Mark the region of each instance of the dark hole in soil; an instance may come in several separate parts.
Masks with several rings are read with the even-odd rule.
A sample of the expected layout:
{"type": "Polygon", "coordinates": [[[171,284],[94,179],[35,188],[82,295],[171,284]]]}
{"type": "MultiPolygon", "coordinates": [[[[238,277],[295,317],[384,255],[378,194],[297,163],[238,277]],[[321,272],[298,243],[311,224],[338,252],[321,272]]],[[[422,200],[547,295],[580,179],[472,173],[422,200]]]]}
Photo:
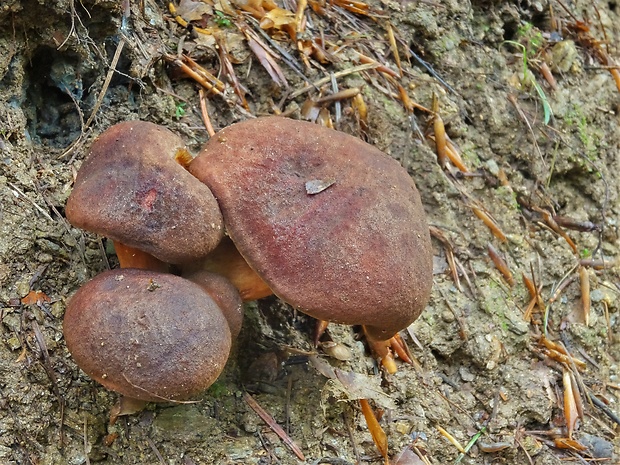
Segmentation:
{"type": "Polygon", "coordinates": [[[26,70],[28,86],[26,90],[26,100],[24,104],[24,110],[28,118],[28,127],[31,136],[34,140],[53,147],[64,147],[68,145],[80,134],[81,124],[77,104],[81,107],[89,84],[84,82],[82,63],[78,55],[66,52],[60,52],[51,47],[43,46],[35,52],[26,70]]]}

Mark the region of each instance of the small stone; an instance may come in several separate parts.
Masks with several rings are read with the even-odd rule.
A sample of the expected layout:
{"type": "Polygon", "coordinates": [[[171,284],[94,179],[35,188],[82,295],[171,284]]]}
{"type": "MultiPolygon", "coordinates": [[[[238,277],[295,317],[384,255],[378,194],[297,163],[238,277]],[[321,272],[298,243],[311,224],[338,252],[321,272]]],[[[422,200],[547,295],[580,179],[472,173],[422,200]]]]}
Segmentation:
{"type": "Polygon", "coordinates": [[[408,435],[411,429],[411,425],[406,421],[396,421],[394,425],[395,429],[401,434],[406,435],[408,435]]]}
{"type": "Polygon", "coordinates": [[[607,459],[611,459],[613,455],[613,444],[606,440],[600,437],[584,433],[579,439],[581,443],[589,449],[592,454],[594,458],[607,459]]]}
{"type": "Polygon", "coordinates": [[[468,368],[462,365],[459,369],[459,373],[463,381],[467,382],[471,382],[475,380],[475,376],[474,374],[470,372],[468,368]]]}
{"type": "Polygon", "coordinates": [[[455,317],[453,313],[450,311],[446,310],[441,313],[441,318],[443,322],[447,323],[451,323],[455,321],[455,317]]]}
{"type": "Polygon", "coordinates": [[[575,45],[575,42],[571,40],[557,42],[551,49],[551,61],[550,66],[553,71],[566,73],[572,68],[576,58],[578,57],[578,52],[575,45]]]}
{"type": "Polygon", "coordinates": [[[21,281],[17,283],[16,289],[18,294],[21,298],[25,297],[30,291],[30,285],[29,283],[26,279],[25,281],[21,281]]]}

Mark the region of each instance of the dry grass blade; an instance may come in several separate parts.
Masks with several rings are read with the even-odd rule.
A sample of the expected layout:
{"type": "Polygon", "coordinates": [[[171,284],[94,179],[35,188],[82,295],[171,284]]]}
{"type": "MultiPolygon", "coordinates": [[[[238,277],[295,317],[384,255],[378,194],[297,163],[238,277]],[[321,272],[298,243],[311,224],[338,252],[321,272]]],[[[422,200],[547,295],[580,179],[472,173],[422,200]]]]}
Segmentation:
{"type": "Polygon", "coordinates": [[[299,447],[276,422],[273,417],[266,412],[251,395],[244,391],[244,399],[248,404],[261,418],[282,440],[295,454],[300,460],[305,461],[305,456],[299,447]]]}
{"type": "Polygon", "coordinates": [[[528,129],[533,140],[533,144],[540,159],[544,168],[547,169],[547,166],[544,157],[540,148],[537,141],[534,131],[530,122],[525,113],[521,108],[515,96],[510,94],[506,97],[514,107],[522,121],[525,123],[528,129]]]}
{"type": "Polygon", "coordinates": [[[458,149],[455,144],[451,142],[450,138],[446,134],[446,156],[448,157],[452,164],[456,166],[460,171],[464,173],[468,173],[469,169],[465,165],[461,156],[458,149]]]}
{"type": "Polygon", "coordinates": [[[386,27],[389,42],[392,53],[397,66],[399,70],[400,77],[402,78],[404,73],[401,64],[400,56],[398,50],[393,28],[390,22],[387,22],[386,27]]]}
{"type": "Polygon", "coordinates": [[[522,274],[522,279],[525,286],[532,299],[536,299],[538,295],[536,287],[532,279],[531,279],[523,273],[522,274]]]}
{"type": "Polygon", "coordinates": [[[181,59],[169,54],[164,54],[163,57],[166,61],[180,68],[186,75],[194,80],[207,90],[214,93],[214,94],[223,96],[222,92],[224,87],[224,84],[216,78],[212,74],[205,70],[190,59],[189,59],[192,66],[185,62],[188,58],[181,59]]]}
{"type": "MultiPolygon", "coordinates": [[[[304,86],[304,87],[293,92],[289,96],[290,99],[293,99],[308,92],[312,90],[317,89],[324,85],[328,83],[332,80],[332,76],[327,76],[316,81],[309,85],[304,86]]],[[[336,78],[338,78],[368,70],[375,69],[380,65],[376,63],[368,63],[349,68],[332,74],[336,78]]]]}
{"type": "Polygon", "coordinates": [[[393,336],[390,341],[391,342],[391,346],[394,351],[400,359],[409,364],[413,364],[413,362],[409,352],[409,350],[406,344],[403,340],[399,333],[393,336]]]}
{"type": "Polygon", "coordinates": [[[57,381],[57,376],[54,371],[44,337],[36,320],[32,320],[32,329],[41,355],[43,367],[52,385],[53,391],[56,396],[58,401],[61,406],[64,406],[64,400],[60,392],[57,381]]]}
{"type": "Polygon", "coordinates": [[[409,96],[405,89],[394,77],[390,76],[386,76],[386,79],[398,90],[396,97],[400,100],[407,111],[412,112],[416,109],[427,113],[431,113],[431,110],[413,101],[409,96]]]}
{"type": "Polygon", "coordinates": [[[504,259],[490,242],[488,245],[488,253],[491,259],[496,267],[500,272],[508,284],[513,287],[515,283],[513,276],[508,265],[504,259]]]}
{"type": "Polygon", "coordinates": [[[113,76],[116,71],[116,66],[119,60],[123,49],[126,42],[122,35],[117,47],[108,72],[105,80],[94,107],[89,117],[84,126],[84,131],[90,126],[94,119],[100,107],[103,102],[104,98],[113,76]]]}
{"type": "Polygon", "coordinates": [[[524,313],[523,318],[526,322],[531,322],[532,318],[533,311],[536,305],[536,298],[532,298],[528,304],[524,313]]]}
{"type": "Polygon", "coordinates": [[[446,148],[447,144],[446,139],[445,129],[443,121],[439,114],[435,114],[433,118],[433,128],[435,140],[436,151],[438,163],[442,169],[447,169],[447,161],[446,148]]]}
{"type": "Polygon", "coordinates": [[[345,89],[337,92],[333,94],[327,95],[316,100],[315,103],[320,104],[352,98],[356,96],[360,93],[360,89],[356,87],[355,88],[345,89]]]}
{"type": "Polygon", "coordinates": [[[436,227],[431,225],[429,228],[431,236],[435,238],[440,241],[443,245],[446,256],[446,260],[448,264],[452,278],[457,288],[460,292],[463,292],[458,271],[456,265],[454,254],[454,248],[451,243],[448,239],[440,229],[436,227]]]}
{"type": "Polygon", "coordinates": [[[352,108],[355,110],[359,125],[361,130],[364,135],[368,132],[368,118],[367,120],[368,113],[368,109],[366,104],[362,95],[358,93],[358,94],[353,97],[352,104],[352,108]]]}
{"type": "Polygon", "coordinates": [[[371,351],[376,357],[376,358],[380,360],[381,364],[388,374],[394,374],[398,371],[397,366],[392,353],[390,340],[384,341],[379,341],[368,338],[367,337],[367,341],[371,351]]]}
{"type": "Polygon", "coordinates": [[[334,0],[330,1],[335,5],[339,6],[353,13],[366,16],[370,15],[370,7],[366,4],[362,2],[354,0],[334,0]]]}
{"type": "Polygon", "coordinates": [[[578,414],[572,385],[570,377],[570,371],[566,369],[563,372],[564,401],[564,413],[568,431],[568,437],[571,438],[578,419],[578,414]]]}
{"type": "Polygon", "coordinates": [[[367,399],[360,399],[359,402],[370,433],[376,446],[383,457],[388,461],[388,448],[387,435],[379,423],[367,399]]]}
{"type": "Polygon", "coordinates": [[[575,244],[565,231],[558,225],[553,216],[550,212],[542,208],[541,208],[532,205],[532,209],[542,215],[544,222],[548,227],[563,238],[564,238],[571,248],[573,253],[577,254],[577,248],[575,244]]]}
{"type": "Polygon", "coordinates": [[[225,88],[225,84],[215,76],[209,72],[197,63],[190,57],[187,55],[182,55],[182,59],[183,63],[187,64],[192,70],[196,72],[201,76],[205,78],[214,87],[220,92],[224,92],[225,88]]]}
{"type": "Polygon", "coordinates": [[[589,326],[591,304],[590,293],[590,283],[588,269],[582,266],[579,266],[579,273],[581,296],[581,301],[584,320],[585,325],[589,326]]]}
{"type": "Polygon", "coordinates": [[[225,72],[229,80],[232,84],[235,93],[238,97],[243,107],[249,111],[249,106],[245,97],[246,92],[244,87],[241,84],[236,74],[228,53],[225,41],[220,38],[216,39],[219,49],[219,55],[225,72]]]}
{"type": "Polygon", "coordinates": [[[375,60],[357,51],[357,58],[361,63],[366,64],[372,64],[376,65],[376,70],[382,73],[386,74],[395,78],[399,78],[399,74],[394,71],[386,65],[382,64],[375,60]]]}
{"type": "Polygon", "coordinates": [[[295,30],[297,34],[298,34],[304,31],[304,14],[307,7],[307,0],[298,0],[297,4],[297,8],[295,14],[295,30]]]}
{"type": "Polygon", "coordinates": [[[258,38],[252,31],[245,27],[241,28],[241,29],[245,36],[250,48],[273,81],[279,86],[288,87],[288,82],[280,67],[275,60],[275,57],[267,45],[258,38]]]}
{"type": "Polygon", "coordinates": [[[576,452],[582,452],[588,450],[588,448],[579,442],[573,439],[569,438],[554,438],[554,446],[560,449],[567,449],[572,450],[576,452]]]}
{"type": "Polygon", "coordinates": [[[574,364],[576,368],[580,371],[585,371],[586,367],[586,363],[569,355],[567,355],[553,349],[543,348],[541,351],[542,354],[550,358],[567,366],[574,364]]]}
{"type": "Polygon", "coordinates": [[[437,425],[436,427],[439,432],[450,442],[455,446],[460,453],[465,453],[465,450],[458,440],[442,427],[437,425]]]}
{"type": "Polygon", "coordinates": [[[507,238],[495,220],[486,212],[480,207],[473,205],[469,205],[472,210],[477,217],[490,229],[494,236],[502,242],[506,242],[507,238]]]}
{"type": "MultiPolygon", "coordinates": [[[[527,289],[531,299],[524,315],[524,319],[529,322],[531,318],[533,310],[537,305],[541,312],[544,311],[545,306],[540,293],[542,288],[537,288],[534,280],[525,275],[525,273],[522,273],[522,279],[524,284],[527,289]]],[[[533,267],[530,265],[532,276],[534,275],[533,267]]]]}
{"type": "Polygon", "coordinates": [[[209,137],[213,137],[215,135],[215,131],[212,125],[208,112],[206,101],[206,95],[204,89],[199,89],[199,97],[201,112],[201,116],[209,137]]]}

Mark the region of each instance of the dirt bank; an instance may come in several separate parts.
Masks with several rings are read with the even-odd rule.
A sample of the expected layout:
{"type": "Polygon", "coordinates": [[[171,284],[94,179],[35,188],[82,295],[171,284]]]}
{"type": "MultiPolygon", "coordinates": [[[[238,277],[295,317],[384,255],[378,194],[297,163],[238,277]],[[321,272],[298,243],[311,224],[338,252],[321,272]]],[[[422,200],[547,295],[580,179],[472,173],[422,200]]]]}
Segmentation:
{"type": "Polygon", "coordinates": [[[64,206],[92,138],[116,122],[137,118],[164,125],[180,135],[194,152],[207,140],[197,83],[178,68],[183,54],[220,80],[203,77],[207,110],[215,130],[252,116],[278,113],[317,120],[368,140],[403,164],[416,182],[434,232],[434,291],[424,315],[402,334],[414,356],[414,365],[400,364],[396,375],[383,375],[351,327],[331,327],[331,339],[347,346],[355,357],[342,363],[319,352],[330,365],[371,377],[380,388],[371,405],[380,410],[392,458],[408,446],[415,453],[397,463],[453,463],[460,452],[438,429],[442,428],[463,445],[482,433],[461,463],[557,464],[580,457],[619,461],[620,339],[618,255],[620,92],[609,68],[619,58],[620,18],[617,2],[509,1],[378,1],[370,3],[310,2],[303,16],[295,17],[296,3],[276,3],[285,10],[253,11],[263,25],[231,4],[182,2],[176,17],[163,2],[3,0],[0,10],[0,460],[1,464],[298,463],[298,459],[256,415],[244,399],[244,388],[285,428],[312,464],[383,463],[352,393],[308,364],[314,322],[271,297],[247,306],[244,327],[226,371],[197,404],[155,405],[110,427],[107,415],[118,397],[90,380],[71,360],[62,337],[62,319],[67,299],[87,280],[117,262],[108,241],[73,228],[64,217],[64,206]],[[437,134],[430,112],[434,94],[447,132],[468,171],[438,164],[433,140],[437,134]],[[577,415],[564,404],[580,398],[584,410],[568,440],[567,420],[577,415]],[[489,244],[506,260],[512,279],[500,272],[488,253],[489,244]],[[361,96],[334,101],[319,99],[339,91],[358,88],[361,96]],[[589,318],[584,317],[585,281],[589,282],[589,318]],[[522,276],[528,278],[539,297],[533,299],[522,276]],[[299,18],[304,18],[305,30],[294,37],[299,18]]]}

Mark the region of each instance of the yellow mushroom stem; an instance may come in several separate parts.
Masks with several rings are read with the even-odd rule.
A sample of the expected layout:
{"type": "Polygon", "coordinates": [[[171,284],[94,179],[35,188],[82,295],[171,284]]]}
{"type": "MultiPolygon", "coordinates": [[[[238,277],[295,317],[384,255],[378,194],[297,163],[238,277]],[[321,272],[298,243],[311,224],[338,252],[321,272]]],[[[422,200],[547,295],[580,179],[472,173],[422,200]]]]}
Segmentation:
{"type": "Polygon", "coordinates": [[[118,241],[113,241],[116,254],[118,258],[121,268],[133,268],[164,272],[169,272],[169,266],[170,265],[143,251],[129,246],[118,241]]]}
{"type": "Polygon", "coordinates": [[[199,271],[207,271],[218,274],[225,277],[232,282],[239,292],[243,301],[250,301],[259,299],[273,294],[273,292],[269,287],[248,264],[235,246],[231,239],[225,237],[216,248],[205,258],[201,262],[193,264],[183,268],[184,274],[199,271]]]}
{"type": "Polygon", "coordinates": [[[375,340],[366,330],[364,326],[364,330],[368,344],[373,354],[380,359],[382,365],[388,373],[392,374],[396,373],[397,369],[393,353],[397,354],[399,358],[405,362],[411,364],[412,362],[405,344],[398,333],[391,338],[386,340],[375,340]]]}

